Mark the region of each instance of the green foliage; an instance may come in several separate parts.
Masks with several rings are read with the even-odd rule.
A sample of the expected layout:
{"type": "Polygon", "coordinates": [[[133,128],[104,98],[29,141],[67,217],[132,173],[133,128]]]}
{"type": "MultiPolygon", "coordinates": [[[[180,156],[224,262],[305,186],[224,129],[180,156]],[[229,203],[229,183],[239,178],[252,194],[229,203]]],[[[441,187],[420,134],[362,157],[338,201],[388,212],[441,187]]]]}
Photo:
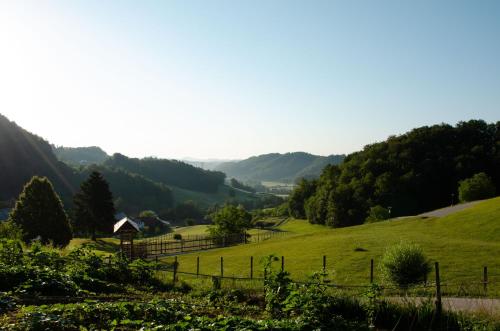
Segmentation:
{"type": "Polygon", "coordinates": [[[50,182],[47,178],[33,177],[30,182],[26,184],[16,203],[8,219],[21,227],[23,232],[23,241],[28,242],[34,239],[39,238],[45,244],[50,242],[57,246],[66,246],[72,238],[72,231],[61,201],[50,182]]]}
{"type": "Polygon", "coordinates": [[[176,233],[173,235],[173,239],[178,240],[182,240],[182,235],[178,233],[176,233]]]}
{"type": "Polygon", "coordinates": [[[316,181],[309,181],[305,179],[301,179],[298,183],[297,186],[290,196],[288,204],[289,204],[289,209],[290,215],[296,218],[305,218],[306,215],[305,206],[306,201],[313,195],[316,189],[316,181]]]}
{"type": "Polygon", "coordinates": [[[208,232],[213,236],[218,237],[222,237],[232,235],[241,234],[245,234],[246,230],[251,227],[251,216],[242,206],[226,205],[224,207],[219,209],[210,215],[213,225],[209,227],[208,232]]]}
{"type": "Polygon", "coordinates": [[[483,172],[476,174],[470,178],[460,181],[458,190],[459,194],[459,199],[461,202],[465,202],[483,199],[489,198],[495,196],[495,186],[492,181],[490,177],[483,172]]]}
{"type": "Polygon", "coordinates": [[[367,223],[371,223],[385,220],[389,219],[390,215],[390,213],[388,209],[383,207],[379,205],[377,205],[370,208],[369,214],[366,220],[367,223]]]}
{"type": "Polygon", "coordinates": [[[23,236],[22,228],[18,225],[15,223],[11,221],[6,221],[4,222],[0,222],[0,238],[14,239],[18,239],[21,240],[23,236]]]}
{"type": "Polygon", "coordinates": [[[156,213],[154,211],[150,210],[144,210],[139,213],[139,217],[149,217],[154,218],[158,217],[156,213]]]}
{"type": "Polygon", "coordinates": [[[287,271],[273,269],[273,263],[280,260],[275,255],[269,255],[263,260],[265,278],[264,282],[266,309],[274,318],[281,318],[285,316],[285,302],[289,295],[292,289],[291,286],[291,280],[290,275],[287,271]]]}
{"type": "Polygon", "coordinates": [[[99,172],[94,171],[90,175],[88,179],[81,184],[81,188],[74,198],[75,209],[74,213],[75,217],[75,227],[83,233],[90,233],[93,240],[95,240],[97,231],[107,234],[111,234],[115,221],[114,217],[115,211],[112,194],[110,190],[107,182],[99,172]]]}
{"type": "Polygon", "coordinates": [[[418,245],[410,243],[401,242],[401,243],[388,247],[381,260],[381,270],[386,280],[404,288],[424,281],[425,277],[431,270],[430,264],[423,251],[418,245]]]}
{"type": "MultiPolygon", "coordinates": [[[[383,142],[366,146],[362,151],[351,154],[338,166],[326,166],[312,193],[307,190],[304,182],[292,193],[290,200],[290,212],[295,217],[306,217],[313,223],[323,224],[339,227],[363,224],[373,206],[392,206],[392,216],[400,216],[413,215],[443,207],[448,206],[459,181],[480,172],[488,173],[497,192],[500,186],[500,122],[488,124],[483,121],[472,120],[467,122],[460,122],[455,127],[444,124],[418,128],[400,136],[393,136],[383,142]]],[[[488,195],[492,194],[488,188],[488,195]]]]}

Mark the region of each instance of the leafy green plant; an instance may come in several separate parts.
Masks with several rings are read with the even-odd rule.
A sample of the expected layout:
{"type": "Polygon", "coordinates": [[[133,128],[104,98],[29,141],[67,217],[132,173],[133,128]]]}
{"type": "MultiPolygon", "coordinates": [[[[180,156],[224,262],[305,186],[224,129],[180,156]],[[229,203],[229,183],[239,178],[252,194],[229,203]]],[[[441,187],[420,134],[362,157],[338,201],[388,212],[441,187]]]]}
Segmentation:
{"type": "Polygon", "coordinates": [[[386,280],[399,286],[405,288],[423,281],[431,269],[429,261],[419,246],[411,243],[401,242],[401,243],[388,247],[383,255],[380,266],[382,274],[386,280]]]}
{"type": "Polygon", "coordinates": [[[283,317],[285,313],[284,309],[285,305],[285,301],[292,291],[290,274],[286,271],[273,269],[273,263],[279,260],[275,255],[269,255],[263,260],[265,277],[264,282],[265,294],[266,310],[274,317],[283,317]]]}

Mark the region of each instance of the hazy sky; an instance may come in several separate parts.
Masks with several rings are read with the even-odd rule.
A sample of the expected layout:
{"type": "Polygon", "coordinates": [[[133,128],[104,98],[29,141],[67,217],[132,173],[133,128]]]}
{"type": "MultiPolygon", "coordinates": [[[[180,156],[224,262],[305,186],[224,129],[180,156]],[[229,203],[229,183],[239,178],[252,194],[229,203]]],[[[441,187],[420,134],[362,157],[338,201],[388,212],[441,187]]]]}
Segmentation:
{"type": "Polygon", "coordinates": [[[399,134],[417,126],[479,118],[489,121],[500,121],[500,0],[361,1],[291,1],[260,0],[96,1],[8,1],[0,0],[0,112],[27,129],[58,145],[73,146],[99,145],[109,153],[119,152],[133,156],[153,155],[162,157],[239,158],[270,152],[305,151],[318,154],[348,153],[393,134],[399,134]]]}

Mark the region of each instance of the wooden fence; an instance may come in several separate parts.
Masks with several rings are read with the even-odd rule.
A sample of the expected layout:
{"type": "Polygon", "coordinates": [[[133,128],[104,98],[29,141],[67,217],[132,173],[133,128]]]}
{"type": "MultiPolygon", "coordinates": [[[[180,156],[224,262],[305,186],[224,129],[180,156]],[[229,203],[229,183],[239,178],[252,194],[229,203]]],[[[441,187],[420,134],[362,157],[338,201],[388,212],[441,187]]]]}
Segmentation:
{"type": "Polygon", "coordinates": [[[286,232],[276,231],[267,231],[269,232],[258,233],[254,235],[244,234],[238,234],[220,237],[216,237],[207,235],[197,235],[183,236],[182,239],[174,239],[173,235],[171,234],[140,241],[125,242],[121,244],[121,252],[131,259],[138,258],[153,258],[157,256],[174,255],[211,249],[232,246],[240,244],[259,242],[276,237],[280,237],[286,234],[286,232]]]}

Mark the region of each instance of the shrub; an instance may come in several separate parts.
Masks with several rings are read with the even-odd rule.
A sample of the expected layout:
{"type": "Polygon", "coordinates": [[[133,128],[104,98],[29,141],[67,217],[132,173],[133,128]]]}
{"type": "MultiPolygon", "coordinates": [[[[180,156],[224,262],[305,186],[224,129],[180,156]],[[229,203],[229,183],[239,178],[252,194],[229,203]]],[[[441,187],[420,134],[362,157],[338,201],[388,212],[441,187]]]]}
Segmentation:
{"type": "Polygon", "coordinates": [[[386,280],[401,287],[406,287],[417,283],[424,280],[426,275],[431,271],[430,264],[420,247],[414,244],[401,242],[399,244],[389,247],[384,254],[381,261],[381,270],[386,280]]]}
{"type": "Polygon", "coordinates": [[[489,198],[495,196],[495,187],[490,177],[482,172],[477,174],[476,174],[470,178],[460,181],[458,190],[459,192],[459,201],[464,202],[489,198]]]}
{"type": "Polygon", "coordinates": [[[177,233],[173,235],[173,238],[176,240],[182,240],[182,235],[178,233],[177,233]]]}
{"type": "Polygon", "coordinates": [[[390,214],[389,209],[383,207],[379,205],[370,208],[369,214],[366,220],[367,223],[371,223],[386,220],[390,218],[390,214]]]}
{"type": "Polygon", "coordinates": [[[11,221],[6,221],[4,222],[0,222],[0,238],[22,240],[23,234],[21,227],[19,226],[15,223],[11,221]]]}

